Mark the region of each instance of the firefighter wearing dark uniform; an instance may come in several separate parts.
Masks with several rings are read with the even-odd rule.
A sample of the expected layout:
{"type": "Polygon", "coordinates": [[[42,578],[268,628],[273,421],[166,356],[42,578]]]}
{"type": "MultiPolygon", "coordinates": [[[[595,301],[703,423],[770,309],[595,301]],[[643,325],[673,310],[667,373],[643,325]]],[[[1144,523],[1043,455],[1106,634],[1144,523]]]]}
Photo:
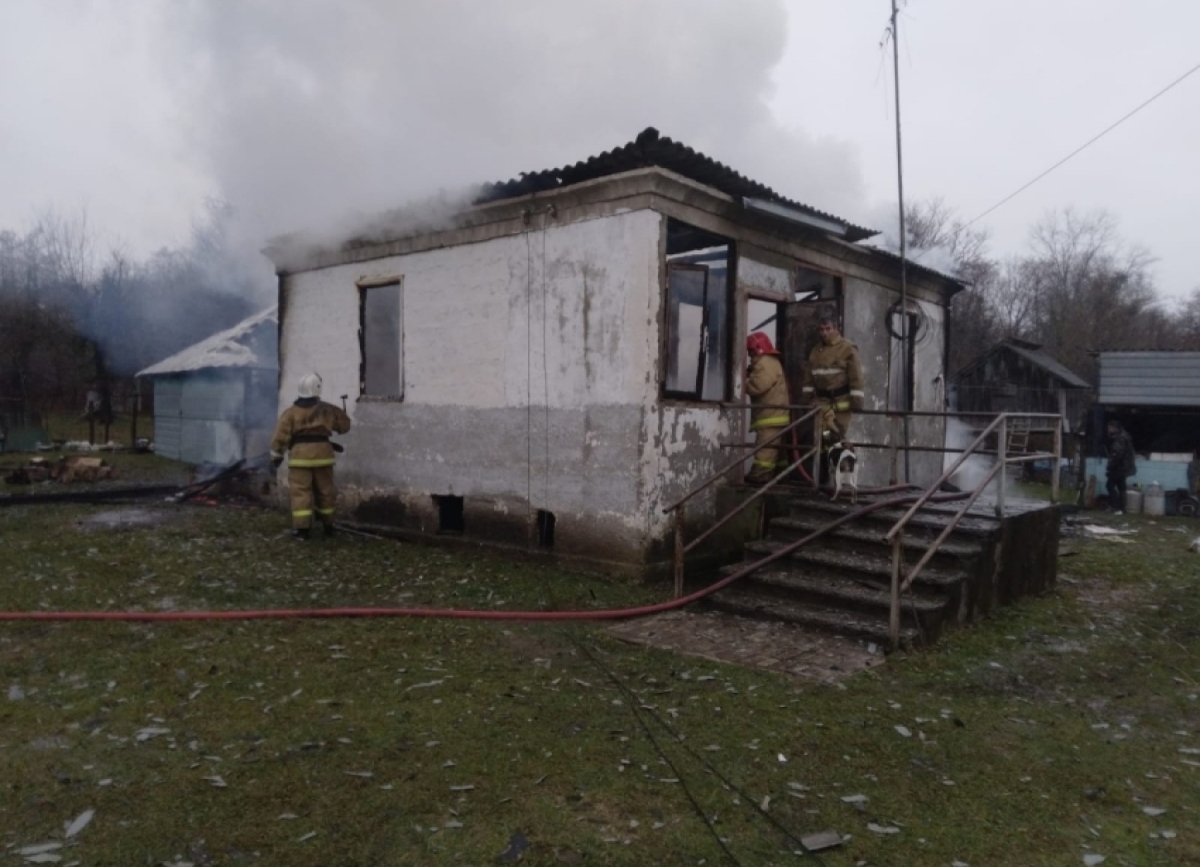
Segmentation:
{"type": "Polygon", "coordinates": [[[351,428],[351,419],[341,408],[320,401],[321,379],[316,373],[301,377],[298,390],[298,398],[279,418],[270,446],[272,463],[276,468],[283,462],[284,451],[288,452],[288,476],[294,537],[308,540],[314,511],[323,524],[326,535],[332,534],[335,499],[334,477],[335,449],[329,438],[334,433],[346,433],[351,428]]]}
{"type": "MultiPolygon", "coordinates": [[[[746,382],[746,390],[752,402],[751,426],[758,444],[775,435],[790,422],[788,409],[789,399],[786,379],[779,355],[767,334],[756,332],[747,336],[747,348],[750,359],[746,382]]],[[[745,480],[752,484],[761,484],[774,475],[782,442],[776,441],[755,451],[752,468],[745,480]]]]}
{"type": "Polygon", "coordinates": [[[806,406],[816,402],[822,409],[823,445],[827,447],[848,438],[853,412],[863,409],[864,395],[863,377],[857,347],[840,334],[832,316],[821,315],[818,326],[821,343],[811,351],[803,377],[802,401],[806,406]]]}

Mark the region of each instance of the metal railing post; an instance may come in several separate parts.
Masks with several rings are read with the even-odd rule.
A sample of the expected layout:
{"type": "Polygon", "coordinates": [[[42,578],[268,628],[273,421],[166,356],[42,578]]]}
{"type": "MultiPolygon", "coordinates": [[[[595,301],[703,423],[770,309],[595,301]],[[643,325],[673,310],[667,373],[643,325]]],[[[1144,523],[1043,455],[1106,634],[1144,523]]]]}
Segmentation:
{"type": "Polygon", "coordinates": [[[684,577],[684,564],[683,513],[686,507],[682,506],[674,512],[674,566],[673,570],[674,586],[674,598],[678,599],[683,595],[684,577]]]}
{"type": "Polygon", "coordinates": [[[1008,422],[1008,414],[1001,415],[998,431],[997,462],[1000,466],[995,510],[997,517],[1003,517],[1004,512],[1007,470],[1008,422]]]}
{"type": "Polygon", "coordinates": [[[900,636],[900,585],[902,569],[902,555],[903,533],[901,532],[894,537],[892,544],[892,560],[889,621],[889,635],[892,651],[899,650],[900,636]]]}
{"type": "Polygon", "coordinates": [[[900,433],[899,429],[899,417],[894,415],[890,417],[890,426],[889,437],[891,445],[890,452],[890,467],[889,484],[895,486],[898,482],[898,458],[899,456],[898,445],[900,433]]]}
{"type": "Polygon", "coordinates": [[[814,417],[814,443],[815,455],[813,463],[813,484],[814,490],[819,490],[821,485],[822,457],[821,447],[822,445],[823,421],[823,414],[819,410],[814,417]]]}
{"type": "Polygon", "coordinates": [[[1051,474],[1051,503],[1057,504],[1060,496],[1060,470],[1062,458],[1063,419],[1061,415],[1055,419],[1054,444],[1054,462],[1051,474]]]}

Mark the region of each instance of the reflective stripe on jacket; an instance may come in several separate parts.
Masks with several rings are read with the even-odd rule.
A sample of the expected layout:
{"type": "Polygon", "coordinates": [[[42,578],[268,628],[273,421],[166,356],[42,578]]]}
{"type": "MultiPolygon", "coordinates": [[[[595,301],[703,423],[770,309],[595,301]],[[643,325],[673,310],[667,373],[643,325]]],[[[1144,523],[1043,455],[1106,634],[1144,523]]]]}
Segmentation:
{"type": "Polygon", "coordinates": [[[752,358],[748,372],[746,383],[746,390],[753,404],[751,430],[767,427],[777,427],[786,426],[790,421],[789,411],[785,408],[789,403],[788,390],[782,364],[778,356],[770,354],[760,354],[752,358]]]}
{"type": "Polygon", "coordinates": [[[285,451],[289,452],[289,466],[300,468],[331,466],[335,463],[333,447],[327,438],[334,433],[345,433],[350,430],[351,420],[346,413],[334,405],[318,401],[308,404],[302,399],[286,409],[280,417],[272,437],[270,449],[273,458],[280,458],[285,451]],[[296,437],[305,437],[308,441],[294,442],[296,437]]]}
{"type": "Polygon", "coordinates": [[[862,409],[865,395],[861,364],[856,346],[840,334],[831,344],[821,343],[811,351],[804,374],[802,400],[807,403],[817,399],[833,404],[837,404],[840,411],[862,409]],[[841,409],[843,400],[847,401],[845,410],[841,409]]]}

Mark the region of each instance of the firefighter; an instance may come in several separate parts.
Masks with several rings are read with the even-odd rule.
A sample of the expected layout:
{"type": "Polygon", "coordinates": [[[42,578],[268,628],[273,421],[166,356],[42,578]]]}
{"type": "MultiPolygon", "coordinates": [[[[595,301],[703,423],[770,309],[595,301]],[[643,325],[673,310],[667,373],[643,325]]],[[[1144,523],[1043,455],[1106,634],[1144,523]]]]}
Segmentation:
{"type": "MultiPolygon", "coordinates": [[[[757,444],[775,435],[790,422],[788,409],[789,399],[786,379],[779,355],[768,336],[760,331],[747,336],[747,350],[750,358],[745,388],[752,402],[751,429],[755,434],[757,444]]],[[[763,484],[774,475],[782,443],[777,441],[755,450],[751,472],[746,477],[746,483],[763,484]]]]}
{"type": "Polygon", "coordinates": [[[330,435],[346,433],[351,428],[351,420],[344,410],[319,400],[322,382],[318,374],[312,373],[301,377],[298,387],[298,399],[280,415],[271,443],[270,450],[273,469],[278,469],[284,459],[284,451],[288,451],[288,475],[293,528],[292,535],[301,540],[309,539],[314,509],[322,523],[326,536],[334,534],[333,520],[335,500],[334,475],[335,451],[342,451],[342,447],[330,442],[330,435]]]}
{"type": "Polygon", "coordinates": [[[824,312],[818,317],[818,332],[822,342],[811,351],[803,376],[802,401],[805,405],[818,404],[822,409],[822,444],[825,449],[840,441],[847,441],[853,412],[863,409],[864,398],[862,369],[857,349],[854,344],[841,335],[832,313],[824,312]]]}

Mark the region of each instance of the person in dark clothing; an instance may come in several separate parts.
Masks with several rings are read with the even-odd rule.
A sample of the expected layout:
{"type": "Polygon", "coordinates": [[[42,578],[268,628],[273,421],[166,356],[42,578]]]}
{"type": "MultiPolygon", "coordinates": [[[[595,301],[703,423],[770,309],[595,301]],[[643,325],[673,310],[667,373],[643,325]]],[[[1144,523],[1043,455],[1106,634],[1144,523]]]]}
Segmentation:
{"type": "Polygon", "coordinates": [[[1124,509],[1126,489],[1126,479],[1136,473],[1133,444],[1131,438],[1117,420],[1108,421],[1107,430],[1108,440],[1107,453],[1106,482],[1109,510],[1121,514],[1124,509]]]}

